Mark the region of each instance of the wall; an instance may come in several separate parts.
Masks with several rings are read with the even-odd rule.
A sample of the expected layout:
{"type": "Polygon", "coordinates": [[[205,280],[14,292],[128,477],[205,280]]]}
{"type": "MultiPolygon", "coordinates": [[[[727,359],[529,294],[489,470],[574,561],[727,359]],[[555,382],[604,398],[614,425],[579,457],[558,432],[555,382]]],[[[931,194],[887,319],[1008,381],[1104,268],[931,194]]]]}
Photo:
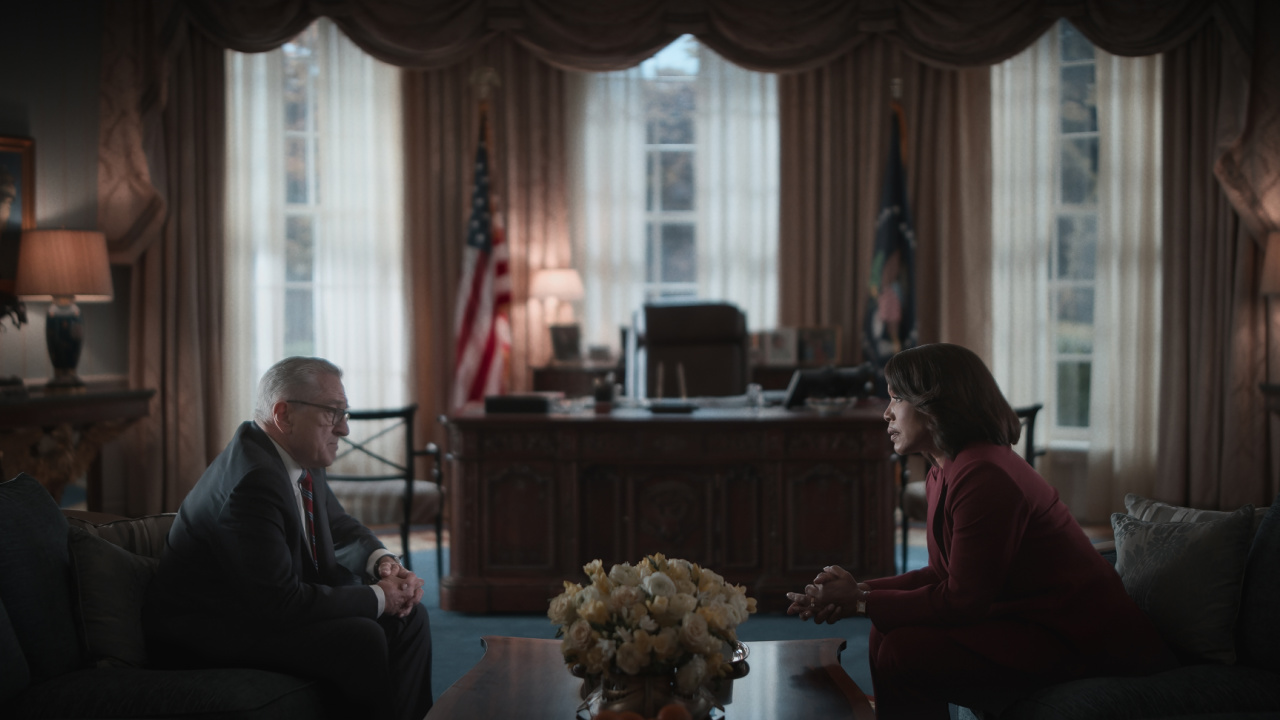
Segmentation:
{"type": "MultiPolygon", "coordinates": [[[[27,137],[35,140],[35,216],[38,228],[95,229],[97,210],[98,89],[100,61],[101,3],[97,0],[40,0],[6,10],[6,40],[0,44],[0,66],[10,70],[0,86],[0,135],[27,137]]],[[[81,305],[85,320],[86,340],[78,372],[85,378],[123,378],[127,375],[129,268],[113,268],[115,299],[111,303],[81,305]]],[[[53,374],[44,341],[45,303],[28,302],[28,324],[16,332],[7,322],[0,338],[0,376],[18,375],[31,383],[41,383],[53,374]]],[[[18,248],[9,242],[0,248],[0,278],[14,277],[18,248]]]]}

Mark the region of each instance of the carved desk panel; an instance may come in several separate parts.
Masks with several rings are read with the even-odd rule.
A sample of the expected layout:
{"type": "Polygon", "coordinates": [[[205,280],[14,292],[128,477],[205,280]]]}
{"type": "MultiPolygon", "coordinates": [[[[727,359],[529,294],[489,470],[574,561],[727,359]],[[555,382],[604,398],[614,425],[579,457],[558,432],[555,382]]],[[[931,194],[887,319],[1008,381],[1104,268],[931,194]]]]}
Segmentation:
{"type": "Polygon", "coordinates": [[[445,465],[451,516],[451,572],[441,583],[442,608],[472,612],[542,612],[567,580],[582,582],[582,564],[599,557],[607,566],[657,552],[699,563],[744,586],[766,610],[785,606],[785,592],[803,587],[825,564],[841,564],[861,579],[893,574],[893,475],[881,401],[875,401],[826,418],[807,411],[724,409],[700,409],[689,415],[654,415],[642,410],[619,410],[611,414],[487,415],[473,407],[448,418],[448,454],[445,465]]]}

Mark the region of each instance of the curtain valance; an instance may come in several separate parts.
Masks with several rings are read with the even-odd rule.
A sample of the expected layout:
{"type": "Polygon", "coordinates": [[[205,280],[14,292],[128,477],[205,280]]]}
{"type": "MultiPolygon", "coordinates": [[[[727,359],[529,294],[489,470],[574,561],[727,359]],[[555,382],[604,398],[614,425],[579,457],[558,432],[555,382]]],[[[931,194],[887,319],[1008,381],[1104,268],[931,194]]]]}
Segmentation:
{"type": "Polygon", "coordinates": [[[690,33],[730,61],[759,71],[796,72],[823,66],[873,36],[881,35],[923,61],[942,66],[979,66],[999,62],[1023,50],[1059,18],[1066,17],[1097,45],[1119,56],[1155,54],[1178,45],[1212,19],[1248,53],[1252,44],[1253,0],[970,0],[962,5],[950,0],[725,0],[353,0],[183,0],[192,20],[215,41],[240,52],[261,52],[279,46],[321,15],[329,17],[362,49],[387,63],[432,70],[459,62],[495,33],[507,32],[542,60],[566,69],[598,71],[619,69],[637,64],[683,33],[690,33]]]}

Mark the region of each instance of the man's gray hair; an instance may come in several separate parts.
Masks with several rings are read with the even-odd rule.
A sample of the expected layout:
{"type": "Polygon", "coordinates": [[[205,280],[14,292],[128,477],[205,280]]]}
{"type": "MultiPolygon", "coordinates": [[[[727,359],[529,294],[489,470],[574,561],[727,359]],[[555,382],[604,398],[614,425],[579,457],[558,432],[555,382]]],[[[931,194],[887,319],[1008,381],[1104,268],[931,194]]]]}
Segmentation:
{"type": "Polygon", "coordinates": [[[339,367],[322,358],[293,356],[283,359],[268,369],[259,382],[253,419],[260,424],[272,421],[274,404],[282,400],[301,400],[310,398],[319,385],[319,377],[327,375],[333,375],[340,379],[343,373],[339,367]]]}

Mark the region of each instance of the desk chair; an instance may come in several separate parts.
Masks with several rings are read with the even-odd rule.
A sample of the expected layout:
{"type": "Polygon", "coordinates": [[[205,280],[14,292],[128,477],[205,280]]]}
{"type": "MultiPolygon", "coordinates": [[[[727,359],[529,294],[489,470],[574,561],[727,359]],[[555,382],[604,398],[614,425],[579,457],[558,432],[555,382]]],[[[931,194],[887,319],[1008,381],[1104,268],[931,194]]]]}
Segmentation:
{"type": "MultiPolygon", "coordinates": [[[[901,566],[905,571],[907,559],[909,521],[913,520],[924,523],[927,519],[927,499],[924,481],[911,481],[907,458],[894,453],[890,457],[898,463],[900,475],[900,506],[902,537],[901,566]]],[[[1036,458],[1045,454],[1046,450],[1036,447],[1034,440],[1036,417],[1043,405],[1039,403],[1014,409],[1022,425],[1021,439],[1023,443],[1023,457],[1034,470],[1036,458]]]]}
{"type": "Polygon", "coordinates": [[[743,395],[748,383],[748,364],[749,342],[745,315],[737,306],[726,303],[689,303],[685,304],[650,304],[643,307],[643,327],[639,329],[639,342],[643,344],[645,360],[640,368],[645,374],[648,397],[681,397],[682,376],[684,394],[690,397],[743,395]]]}
{"type": "Polygon", "coordinates": [[[351,410],[348,422],[352,433],[342,438],[337,458],[327,473],[327,481],[331,491],[347,512],[366,525],[399,524],[402,543],[402,560],[407,568],[412,569],[409,545],[410,526],[431,522],[435,524],[438,582],[442,574],[442,519],[443,497],[439,448],[431,443],[421,450],[414,449],[414,420],[417,404],[400,408],[379,410],[351,410]],[[415,479],[414,462],[417,457],[431,457],[430,480],[415,479]]]}

